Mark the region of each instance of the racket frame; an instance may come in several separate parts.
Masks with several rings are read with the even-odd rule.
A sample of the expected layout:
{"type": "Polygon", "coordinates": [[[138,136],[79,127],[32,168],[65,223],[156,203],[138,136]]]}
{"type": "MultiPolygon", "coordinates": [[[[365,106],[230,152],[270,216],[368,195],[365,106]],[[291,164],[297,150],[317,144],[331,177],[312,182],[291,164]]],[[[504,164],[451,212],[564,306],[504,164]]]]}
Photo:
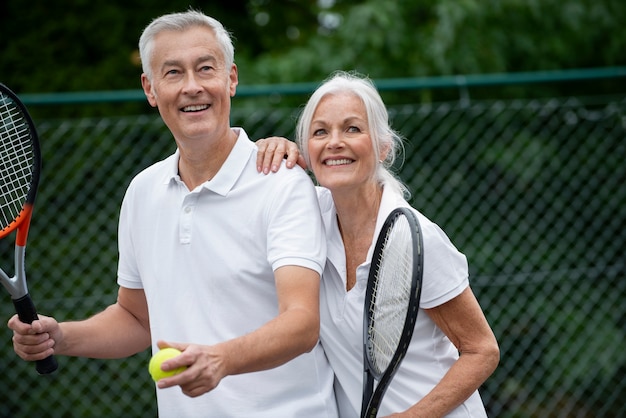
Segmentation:
{"type": "MultiPolygon", "coordinates": [[[[29,324],[38,319],[37,312],[28,290],[25,265],[25,254],[27,239],[41,172],[42,161],[41,152],[37,131],[28,111],[16,94],[5,85],[0,82],[0,94],[7,97],[16,106],[28,127],[32,151],[33,162],[29,188],[22,208],[17,217],[0,231],[0,239],[5,238],[17,229],[15,240],[14,276],[10,277],[0,267],[0,281],[10,294],[20,321],[29,324]]],[[[36,369],[39,374],[48,374],[54,372],[58,366],[56,360],[52,355],[44,359],[36,361],[36,369]]]]}
{"type": "Polygon", "coordinates": [[[419,304],[421,293],[423,270],[423,243],[421,229],[417,217],[411,209],[406,207],[400,207],[395,209],[388,215],[381,229],[375,245],[369,273],[364,306],[363,325],[363,348],[364,370],[363,393],[361,417],[373,418],[377,416],[381,401],[389,385],[407,352],[413,333],[419,310],[419,304]],[[408,307],[400,339],[395,351],[388,366],[382,374],[376,373],[372,367],[368,352],[369,331],[371,323],[369,312],[377,281],[378,263],[384,251],[387,235],[397,220],[401,216],[406,218],[412,232],[411,237],[414,251],[411,286],[411,293],[409,298],[408,307]],[[374,388],[374,381],[378,381],[378,385],[374,388]]]}

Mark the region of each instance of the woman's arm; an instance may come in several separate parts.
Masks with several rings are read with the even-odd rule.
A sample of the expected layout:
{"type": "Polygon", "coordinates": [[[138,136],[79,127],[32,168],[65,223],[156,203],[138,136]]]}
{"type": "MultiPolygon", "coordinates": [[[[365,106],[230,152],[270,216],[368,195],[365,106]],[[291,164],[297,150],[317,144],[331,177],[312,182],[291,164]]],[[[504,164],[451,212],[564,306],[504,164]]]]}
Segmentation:
{"type": "Polygon", "coordinates": [[[472,290],[468,287],[460,295],[440,306],[425,311],[459,350],[460,357],[430,393],[408,410],[401,414],[395,414],[391,416],[416,417],[440,417],[445,415],[465,401],[493,373],[499,362],[500,354],[497,341],[472,290]]]}

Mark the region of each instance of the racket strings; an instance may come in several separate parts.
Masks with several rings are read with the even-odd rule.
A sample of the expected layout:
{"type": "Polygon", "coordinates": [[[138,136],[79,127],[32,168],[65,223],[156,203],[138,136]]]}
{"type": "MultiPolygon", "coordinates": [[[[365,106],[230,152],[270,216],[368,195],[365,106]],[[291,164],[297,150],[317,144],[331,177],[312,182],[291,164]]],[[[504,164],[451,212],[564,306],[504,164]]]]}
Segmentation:
{"type": "Polygon", "coordinates": [[[34,155],[32,144],[31,130],[21,111],[12,99],[2,95],[0,99],[0,226],[3,230],[18,217],[23,207],[31,187],[34,155]]]}
{"type": "Polygon", "coordinates": [[[375,260],[377,268],[377,281],[369,309],[370,325],[368,332],[369,339],[367,350],[375,373],[381,375],[391,362],[402,336],[406,316],[408,311],[411,289],[413,262],[413,250],[410,225],[402,215],[388,233],[383,250],[379,259],[375,260]]]}

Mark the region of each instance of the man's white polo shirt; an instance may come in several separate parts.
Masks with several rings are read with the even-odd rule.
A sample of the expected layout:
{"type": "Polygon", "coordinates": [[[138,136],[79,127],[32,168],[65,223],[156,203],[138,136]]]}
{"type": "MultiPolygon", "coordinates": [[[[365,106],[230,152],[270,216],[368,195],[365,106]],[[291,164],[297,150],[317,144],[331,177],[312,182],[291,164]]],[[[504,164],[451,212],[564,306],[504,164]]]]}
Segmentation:
{"type": "MultiPolygon", "coordinates": [[[[284,169],[266,176],[256,171],[256,147],[241,128],[238,140],[223,166],[213,179],[190,192],[178,176],[178,152],[143,171],[132,180],[124,199],[120,217],[118,282],[120,286],[144,289],[148,301],[153,347],[159,339],[200,344],[213,344],[251,332],[275,317],[278,311],[273,270],[286,265],[304,266],[321,274],[326,258],[326,245],[316,194],[311,181],[302,169],[284,169]]],[[[335,403],[332,391],[332,372],[319,344],[314,350],[272,370],[226,377],[215,390],[197,398],[185,397],[179,387],[157,391],[160,416],[272,416],[336,416],[335,403]]]]}

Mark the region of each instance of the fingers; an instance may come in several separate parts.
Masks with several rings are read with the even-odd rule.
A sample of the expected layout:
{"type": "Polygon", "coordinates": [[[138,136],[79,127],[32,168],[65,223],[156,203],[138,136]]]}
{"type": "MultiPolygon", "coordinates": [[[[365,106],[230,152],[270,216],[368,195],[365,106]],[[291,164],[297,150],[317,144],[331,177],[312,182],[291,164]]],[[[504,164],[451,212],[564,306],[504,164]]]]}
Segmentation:
{"type": "Polygon", "coordinates": [[[8,320],[7,326],[17,334],[24,335],[33,335],[38,334],[45,333],[49,331],[47,324],[47,319],[43,320],[42,319],[34,321],[30,324],[22,322],[17,315],[15,315],[8,320]]]}
{"type": "Polygon", "coordinates": [[[299,154],[299,155],[296,162],[299,166],[306,170],[307,169],[307,165],[304,156],[301,154],[299,154]]]}
{"type": "Polygon", "coordinates": [[[157,345],[159,349],[162,349],[170,347],[176,348],[172,346],[171,343],[168,342],[163,340],[158,340],[157,343],[157,345]]]}
{"type": "MultiPolygon", "coordinates": [[[[159,349],[172,348],[179,350],[181,354],[162,362],[160,368],[166,372],[171,371],[183,367],[188,369],[193,364],[192,353],[185,353],[185,350],[188,346],[188,344],[182,344],[160,340],[156,342],[159,349]]],[[[157,383],[158,388],[165,388],[180,385],[185,382],[187,377],[181,375],[187,371],[186,370],[173,376],[160,379],[157,383]]]]}
{"type": "Polygon", "coordinates": [[[202,395],[214,389],[216,387],[203,384],[202,382],[193,380],[190,384],[186,385],[181,385],[181,389],[186,396],[191,397],[197,397],[202,395]]]}
{"type": "Polygon", "coordinates": [[[181,354],[165,361],[161,365],[161,369],[164,371],[169,371],[183,367],[187,367],[192,364],[191,353],[184,353],[189,344],[185,344],[170,342],[160,340],[156,342],[159,349],[169,348],[173,348],[181,352],[181,354]]]}
{"type": "MultiPolygon", "coordinates": [[[[287,145],[287,149],[285,153],[286,159],[286,164],[287,168],[293,168],[298,162],[302,157],[296,144],[290,141],[287,145]]],[[[278,165],[281,164],[279,160],[278,165]]]]}
{"type": "Polygon", "coordinates": [[[41,360],[49,356],[54,354],[54,346],[55,342],[51,339],[47,333],[24,337],[19,334],[14,334],[13,343],[14,350],[19,357],[26,361],[34,361],[41,360]]]}
{"type": "Polygon", "coordinates": [[[257,141],[258,148],[257,159],[257,171],[267,174],[271,171],[276,173],[278,166],[284,155],[280,148],[281,139],[276,137],[271,137],[257,141]]]}
{"type": "Polygon", "coordinates": [[[201,374],[197,368],[191,367],[179,374],[170,377],[161,379],[157,383],[158,388],[162,389],[175,386],[179,386],[184,394],[190,397],[197,397],[213,390],[219,382],[214,379],[209,379],[201,374]]]}
{"type": "Polygon", "coordinates": [[[257,158],[257,170],[266,174],[270,172],[277,172],[283,159],[287,159],[286,164],[287,168],[293,168],[298,161],[300,154],[297,145],[293,142],[281,137],[271,137],[262,139],[256,142],[258,147],[257,158]]]}
{"type": "Polygon", "coordinates": [[[181,367],[186,367],[185,370],[173,376],[161,379],[157,383],[157,388],[162,389],[175,386],[179,386],[184,394],[190,397],[197,397],[212,390],[218,385],[221,380],[222,376],[216,369],[210,358],[211,347],[205,346],[182,344],[160,341],[156,344],[161,348],[169,347],[176,348],[182,351],[182,354],[178,356],[163,362],[161,366],[164,371],[168,371],[181,367]]]}
{"type": "Polygon", "coordinates": [[[31,324],[27,324],[20,321],[16,314],[8,322],[8,326],[13,332],[13,338],[12,338],[14,350],[19,357],[27,361],[34,361],[43,359],[53,354],[55,342],[46,328],[43,321],[37,320],[31,324]]]}
{"type": "Polygon", "coordinates": [[[157,341],[157,343],[158,348],[160,349],[167,348],[169,347],[174,348],[182,352],[185,351],[189,344],[185,343],[180,343],[172,342],[161,340],[157,341]]]}

